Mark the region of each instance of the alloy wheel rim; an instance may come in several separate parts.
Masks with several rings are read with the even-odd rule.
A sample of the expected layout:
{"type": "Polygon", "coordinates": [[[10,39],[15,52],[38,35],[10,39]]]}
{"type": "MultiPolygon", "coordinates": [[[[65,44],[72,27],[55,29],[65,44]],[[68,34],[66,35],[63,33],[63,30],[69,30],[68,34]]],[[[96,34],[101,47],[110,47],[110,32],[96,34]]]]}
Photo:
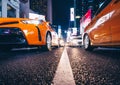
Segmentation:
{"type": "Polygon", "coordinates": [[[85,48],[88,48],[89,44],[89,40],[88,36],[85,36],[84,44],[85,48]]]}
{"type": "Polygon", "coordinates": [[[47,37],[47,46],[49,50],[51,47],[51,38],[49,34],[47,37]]]}

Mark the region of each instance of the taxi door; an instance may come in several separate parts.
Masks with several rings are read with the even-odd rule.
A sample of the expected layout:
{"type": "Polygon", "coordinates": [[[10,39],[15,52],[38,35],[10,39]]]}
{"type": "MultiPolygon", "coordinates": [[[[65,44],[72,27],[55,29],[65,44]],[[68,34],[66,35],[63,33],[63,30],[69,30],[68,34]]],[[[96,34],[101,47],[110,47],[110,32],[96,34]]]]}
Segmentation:
{"type": "Polygon", "coordinates": [[[111,7],[112,10],[110,10],[114,13],[113,14],[110,18],[111,23],[111,27],[112,39],[112,43],[118,45],[120,45],[120,0],[113,0],[113,4],[112,2],[111,7]]]}
{"type": "MultiPolygon", "coordinates": [[[[93,27],[92,26],[93,31],[92,29],[90,36],[91,34],[93,36],[93,40],[94,42],[92,43],[97,44],[103,44],[110,43],[111,42],[111,38],[110,25],[109,21],[110,17],[109,17],[111,13],[110,10],[110,5],[109,7],[108,2],[106,3],[104,2],[103,6],[99,9],[102,9],[102,11],[100,11],[96,17],[95,21],[96,19],[96,21],[93,27]]],[[[111,0],[108,1],[110,2],[111,0]]]]}

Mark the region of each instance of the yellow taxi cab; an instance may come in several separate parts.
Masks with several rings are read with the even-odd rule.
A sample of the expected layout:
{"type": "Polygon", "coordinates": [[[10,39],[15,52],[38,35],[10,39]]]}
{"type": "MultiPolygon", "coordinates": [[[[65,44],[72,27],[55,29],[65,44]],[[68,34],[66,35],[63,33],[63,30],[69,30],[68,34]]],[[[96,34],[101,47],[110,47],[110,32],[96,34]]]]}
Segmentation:
{"type": "Polygon", "coordinates": [[[83,36],[83,45],[85,50],[93,50],[94,47],[100,47],[98,46],[107,47],[120,47],[120,36],[119,38],[120,34],[120,0],[105,0],[103,4],[96,14],[95,16],[87,27],[85,28],[83,36]]]}
{"type": "MultiPolygon", "coordinates": [[[[55,32],[54,31],[51,27],[48,22],[41,20],[26,19],[24,18],[0,18],[0,49],[3,50],[10,50],[10,49],[18,47],[35,46],[41,47],[46,50],[52,50],[52,44],[54,40],[53,35],[51,35],[55,32]]],[[[58,45],[58,44],[59,43],[55,44],[58,45]]],[[[57,41],[57,38],[56,39],[57,41]]]]}

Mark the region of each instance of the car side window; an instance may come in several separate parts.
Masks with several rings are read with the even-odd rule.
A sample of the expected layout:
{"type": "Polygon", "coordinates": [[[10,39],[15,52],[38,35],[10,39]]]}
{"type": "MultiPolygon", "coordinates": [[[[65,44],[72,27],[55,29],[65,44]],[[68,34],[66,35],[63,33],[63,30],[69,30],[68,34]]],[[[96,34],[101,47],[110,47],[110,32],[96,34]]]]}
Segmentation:
{"type": "Polygon", "coordinates": [[[102,2],[100,7],[95,14],[96,17],[108,4],[113,0],[105,0],[103,3],[102,2]]]}
{"type": "Polygon", "coordinates": [[[114,4],[118,4],[116,3],[120,2],[120,0],[115,0],[114,4]]]}

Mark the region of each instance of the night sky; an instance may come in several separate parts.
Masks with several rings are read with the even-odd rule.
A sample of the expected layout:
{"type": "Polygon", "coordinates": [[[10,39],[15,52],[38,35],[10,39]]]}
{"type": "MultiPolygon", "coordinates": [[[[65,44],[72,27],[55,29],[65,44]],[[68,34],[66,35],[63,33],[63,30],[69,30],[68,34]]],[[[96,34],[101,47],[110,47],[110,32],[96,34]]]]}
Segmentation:
{"type": "Polygon", "coordinates": [[[73,7],[73,1],[75,0],[53,0],[53,24],[57,25],[61,25],[62,29],[66,29],[64,30],[68,29],[70,17],[70,8],[73,7]]]}

